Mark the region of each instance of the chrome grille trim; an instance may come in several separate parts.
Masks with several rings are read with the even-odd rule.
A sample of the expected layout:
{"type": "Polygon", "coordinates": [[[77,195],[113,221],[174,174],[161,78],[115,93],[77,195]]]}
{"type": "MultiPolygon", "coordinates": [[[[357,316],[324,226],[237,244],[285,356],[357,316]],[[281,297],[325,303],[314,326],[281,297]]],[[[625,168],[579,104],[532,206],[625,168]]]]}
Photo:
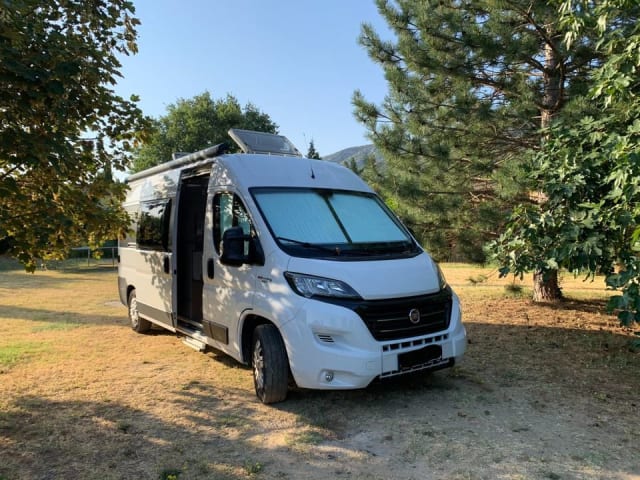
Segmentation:
{"type": "Polygon", "coordinates": [[[448,334],[447,334],[430,337],[417,339],[409,341],[394,343],[383,345],[382,351],[384,352],[397,351],[405,349],[423,346],[444,341],[449,338],[448,334]]]}
{"type": "Polygon", "coordinates": [[[453,358],[448,358],[446,359],[439,359],[433,360],[429,362],[400,370],[389,371],[381,374],[378,378],[387,378],[419,371],[423,370],[445,368],[453,365],[453,358]]]}

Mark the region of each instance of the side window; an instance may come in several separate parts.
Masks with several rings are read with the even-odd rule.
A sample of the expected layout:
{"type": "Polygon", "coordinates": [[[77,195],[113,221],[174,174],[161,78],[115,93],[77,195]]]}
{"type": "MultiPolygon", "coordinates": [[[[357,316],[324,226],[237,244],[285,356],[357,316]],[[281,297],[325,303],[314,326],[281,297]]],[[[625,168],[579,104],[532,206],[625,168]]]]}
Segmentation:
{"type": "MultiPolygon", "coordinates": [[[[213,200],[214,222],[214,240],[216,252],[220,255],[220,246],[223,234],[228,228],[240,226],[246,235],[251,234],[251,225],[250,220],[245,208],[240,199],[236,194],[226,193],[220,193],[215,195],[213,200]]],[[[245,255],[249,254],[249,246],[247,242],[245,245],[245,255]]]]}
{"type": "Polygon", "coordinates": [[[137,227],[137,245],[139,249],[166,251],[170,251],[170,236],[169,232],[171,208],[171,200],[144,202],[141,205],[140,214],[137,227]]]}
{"type": "Polygon", "coordinates": [[[124,235],[119,238],[119,247],[136,247],[136,239],[138,227],[139,209],[137,205],[133,206],[129,204],[125,209],[130,218],[131,222],[129,227],[124,234],[124,235]]]}

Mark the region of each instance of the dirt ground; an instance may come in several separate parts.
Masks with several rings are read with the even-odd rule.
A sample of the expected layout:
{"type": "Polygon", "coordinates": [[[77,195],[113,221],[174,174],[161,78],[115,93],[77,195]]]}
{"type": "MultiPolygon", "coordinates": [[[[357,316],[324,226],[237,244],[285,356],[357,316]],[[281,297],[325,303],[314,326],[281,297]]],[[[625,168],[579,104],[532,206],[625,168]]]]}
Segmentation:
{"type": "Polygon", "coordinates": [[[195,352],[170,333],[135,334],[127,325],[125,308],[118,303],[115,271],[47,271],[30,275],[17,271],[0,271],[0,480],[67,479],[384,479],[640,479],[640,429],[639,412],[640,356],[628,347],[634,333],[619,327],[616,318],[604,312],[606,293],[601,280],[590,283],[563,277],[563,287],[570,300],[558,305],[532,305],[525,288],[497,278],[492,270],[445,264],[445,273],[462,300],[464,318],[470,342],[465,360],[453,369],[373,384],[365,390],[341,392],[292,390],[286,402],[270,406],[261,405],[254,395],[250,370],[219,354],[195,352]]]}

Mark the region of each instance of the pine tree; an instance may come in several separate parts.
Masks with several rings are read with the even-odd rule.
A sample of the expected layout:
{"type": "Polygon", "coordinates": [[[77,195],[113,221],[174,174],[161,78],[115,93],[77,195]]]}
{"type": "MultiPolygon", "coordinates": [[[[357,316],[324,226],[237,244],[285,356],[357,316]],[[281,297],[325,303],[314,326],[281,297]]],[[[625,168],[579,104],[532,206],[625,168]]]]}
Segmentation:
{"type": "Polygon", "coordinates": [[[321,159],[320,155],[319,154],[316,150],[315,148],[313,139],[311,139],[306,157],[312,159],[321,159]]]}
{"type": "MultiPolygon", "coordinates": [[[[585,37],[569,52],[561,42],[564,33],[557,23],[557,2],[479,0],[456,2],[443,2],[436,0],[410,0],[395,2],[377,0],[378,9],[395,35],[394,41],[383,41],[370,25],[363,25],[360,41],[372,59],[382,66],[390,91],[381,106],[370,103],[357,91],[354,96],[357,118],[369,129],[369,136],[386,159],[386,168],[377,174],[365,171],[365,176],[375,176],[385,198],[435,255],[444,259],[451,252],[472,260],[482,259],[482,244],[497,235],[512,206],[528,200],[528,185],[520,183],[522,162],[540,147],[542,139],[540,129],[558,118],[582,115],[590,106],[583,100],[587,89],[587,76],[597,58],[591,42],[585,37]]],[[[546,299],[561,295],[552,271],[537,279],[549,288],[539,291],[546,299]]]]}

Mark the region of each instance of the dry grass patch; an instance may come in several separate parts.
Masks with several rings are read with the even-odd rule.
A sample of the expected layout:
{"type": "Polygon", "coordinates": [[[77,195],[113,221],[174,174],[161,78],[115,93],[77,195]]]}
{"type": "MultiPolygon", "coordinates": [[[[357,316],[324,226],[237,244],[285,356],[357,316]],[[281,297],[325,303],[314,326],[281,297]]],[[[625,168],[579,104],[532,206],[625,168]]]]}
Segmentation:
{"type": "Polygon", "coordinates": [[[444,265],[445,274],[461,297],[470,343],[465,361],[451,370],[374,384],[362,391],[334,392],[293,390],[286,402],[269,407],[256,401],[250,371],[219,353],[197,354],[171,334],[160,331],[138,336],[128,328],[125,308],[118,304],[116,273],[110,270],[47,271],[29,275],[13,269],[0,274],[0,479],[80,478],[85,479],[337,479],[613,479],[628,480],[640,477],[637,418],[640,360],[627,346],[634,333],[620,328],[615,318],[603,312],[607,294],[600,279],[588,284],[564,275],[562,282],[569,301],[554,305],[535,305],[525,296],[505,295],[505,287],[513,279],[498,279],[491,270],[459,265],[444,265]]]}

